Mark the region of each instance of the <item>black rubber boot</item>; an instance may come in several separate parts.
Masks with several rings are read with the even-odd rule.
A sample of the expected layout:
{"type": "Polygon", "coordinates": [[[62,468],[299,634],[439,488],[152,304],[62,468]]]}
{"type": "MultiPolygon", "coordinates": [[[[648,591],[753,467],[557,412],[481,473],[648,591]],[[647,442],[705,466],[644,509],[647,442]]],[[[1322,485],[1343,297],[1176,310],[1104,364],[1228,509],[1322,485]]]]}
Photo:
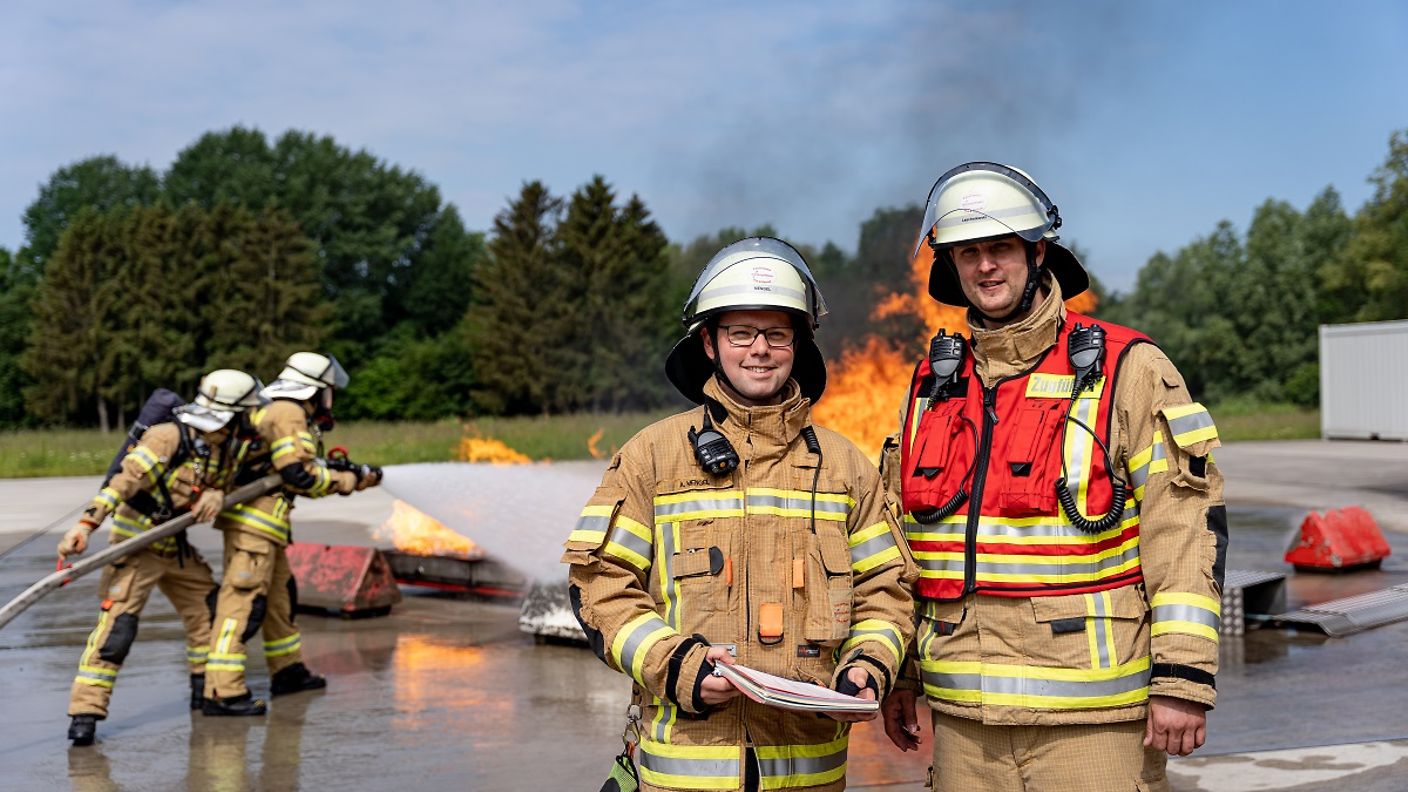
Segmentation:
{"type": "Polygon", "coordinates": [[[94,742],[95,736],[97,716],[93,715],[74,715],[68,731],[68,739],[72,740],[74,746],[88,746],[94,742]]]}
{"type": "Polygon", "coordinates": [[[205,699],[204,696],[205,674],[190,674],[190,710],[202,710],[205,699]]]}
{"type": "Polygon", "coordinates": [[[267,708],[263,700],[259,699],[254,699],[249,692],[240,696],[225,699],[205,698],[201,710],[205,716],[260,716],[266,714],[267,708]]]}
{"type": "Polygon", "coordinates": [[[325,677],[309,671],[303,663],[299,662],[275,673],[271,679],[271,696],[277,696],[305,691],[325,688],[327,684],[325,677]]]}

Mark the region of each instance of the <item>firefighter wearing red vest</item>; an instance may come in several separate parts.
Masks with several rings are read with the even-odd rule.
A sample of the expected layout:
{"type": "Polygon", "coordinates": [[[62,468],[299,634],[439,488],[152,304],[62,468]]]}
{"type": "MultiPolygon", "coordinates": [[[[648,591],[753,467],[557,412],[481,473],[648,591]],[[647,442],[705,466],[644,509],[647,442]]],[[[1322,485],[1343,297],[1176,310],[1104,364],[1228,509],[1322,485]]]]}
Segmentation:
{"type": "Polygon", "coordinates": [[[633,680],[633,703],[643,711],[637,756],[642,790],[840,790],[845,784],[848,720],[780,710],[748,701],[724,678],[710,675],[715,663],[734,663],[875,700],[890,690],[913,632],[911,586],[915,572],[874,465],[843,436],[811,424],[809,407],[825,388],[825,365],[812,334],[825,306],[801,254],[781,240],[763,237],[740,240],[720,251],[705,268],[685,305],[686,334],[670,355],[665,368],[673,384],[698,407],[646,427],[617,454],[566,543],[570,601],[598,657],[633,680]]]}
{"type": "MultiPolygon", "coordinates": [[[[231,487],[242,446],[236,430],[243,422],[242,413],[261,404],[259,380],[243,372],[223,368],[202,377],[194,402],[176,409],[176,420],[150,426],[122,460],[120,469],[103,487],[74,528],[70,529],[57,549],[61,557],[82,553],[87,548],[88,536],[111,514],[111,542],[122,542],[190,509],[198,522],[212,520],[223,506],[224,490],[231,487]]],[[[192,710],[202,707],[211,611],[218,588],[209,565],[185,540],[184,533],[158,542],[104,568],[100,590],[102,602],[98,623],[88,639],[71,691],[69,713],[72,719],[68,735],[75,745],[90,745],[94,739],[97,721],[105,719],[118,674],[136,637],[141,614],[153,589],[161,589],[183,620],[187,638],[186,657],[190,672],[192,710]]]]}
{"type": "Polygon", "coordinates": [[[931,191],[920,235],[934,253],[928,289],[934,300],[968,308],[968,334],[937,335],[913,376],[902,425],[898,462],[906,538],[921,571],[916,596],[919,625],[909,681],[884,702],[885,730],[901,749],[917,748],[916,694],[922,692],[933,711],[935,790],[1167,790],[1166,755],[1188,755],[1205,741],[1205,712],[1214,705],[1221,587],[1227,537],[1221,478],[1211,453],[1219,438],[1207,410],[1192,400],[1180,374],[1155,344],[1136,331],[1068,311],[1063,301],[1086,290],[1090,279],[1072,252],[1058,243],[1059,210],[1024,172],[995,163],[973,162],[944,173],[931,191]]]}
{"type": "Polygon", "coordinates": [[[214,527],[224,532],[224,572],[212,623],[203,712],[207,715],[264,715],[265,701],[253,697],[245,683],[246,643],[262,630],[264,652],[270,676],[270,692],[274,696],[326,687],[325,678],[308,670],[301,658],[301,635],[293,621],[297,590],[284,549],[291,540],[290,514],[295,494],[318,498],[333,494],[347,495],[380,483],[381,470],[363,464],[351,470],[332,469],[322,455],[321,432],[332,428],[333,389],[347,387],[348,375],[333,356],[301,351],[291,355],[279,377],[260,393],[271,403],[252,412],[249,418],[260,438],[249,451],[240,474],[241,483],[277,471],[284,481],[283,489],[221,512],[214,527]]]}

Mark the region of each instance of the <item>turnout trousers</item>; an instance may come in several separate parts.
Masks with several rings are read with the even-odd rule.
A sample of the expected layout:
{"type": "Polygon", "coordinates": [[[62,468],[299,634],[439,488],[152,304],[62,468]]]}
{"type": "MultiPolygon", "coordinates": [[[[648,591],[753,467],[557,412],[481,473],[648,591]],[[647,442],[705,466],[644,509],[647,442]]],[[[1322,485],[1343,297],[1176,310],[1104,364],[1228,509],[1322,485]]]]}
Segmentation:
{"type": "Polygon", "coordinates": [[[210,605],[217,588],[211,568],[197,552],[179,560],[175,552],[158,551],[148,547],[104,569],[100,586],[102,603],[97,625],[88,638],[70,694],[69,715],[93,715],[105,718],[118,673],[136,637],[140,615],[153,589],[158,587],[171,602],[182,620],[186,635],[186,659],[191,674],[205,673],[210,632],[210,605]]]}
{"type": "MultiPolygon", "coordinates": [[[[206,673],[205,696],[226,699],[248,693],[245,679],[247,643],[262,631],[265,658],[270,676],[287,667],[302,662],[301,638],[293,619],[293,580],[283,543],[231,526],[223,514],[215,526],[224,530],[224,571],[210,632],[210,653],[206,673]]],[[[265,499],[258,499],[253,505],[260,506],[265,499]]]]}
{"type": "Polygon", "coordinates": [[[976,720],[933,712],[934,743],[933,764],[933,792],[1114,792],[1168,792],[1165,752],[1143,746],[1146,723],[1144,719],[1110,723],[1037,726],[985,725],[976,720]]]}

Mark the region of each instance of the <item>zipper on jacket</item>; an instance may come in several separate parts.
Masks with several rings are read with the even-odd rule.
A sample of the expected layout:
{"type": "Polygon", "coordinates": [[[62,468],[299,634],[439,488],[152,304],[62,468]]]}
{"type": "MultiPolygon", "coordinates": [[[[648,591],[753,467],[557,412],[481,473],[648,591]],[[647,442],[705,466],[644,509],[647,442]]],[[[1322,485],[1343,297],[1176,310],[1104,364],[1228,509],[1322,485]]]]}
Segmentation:
{"type": "Polygon", "coordinates": [[[963,594],[971,593],[976,587],[976,537],[981,517],[981,507],[994,429],[999,420],[995,408],[997,389],[1005,380],[1000,380],[992,386],[983,388],[983,427],[969,499],[965,541],[965,572],[963,594]]]}

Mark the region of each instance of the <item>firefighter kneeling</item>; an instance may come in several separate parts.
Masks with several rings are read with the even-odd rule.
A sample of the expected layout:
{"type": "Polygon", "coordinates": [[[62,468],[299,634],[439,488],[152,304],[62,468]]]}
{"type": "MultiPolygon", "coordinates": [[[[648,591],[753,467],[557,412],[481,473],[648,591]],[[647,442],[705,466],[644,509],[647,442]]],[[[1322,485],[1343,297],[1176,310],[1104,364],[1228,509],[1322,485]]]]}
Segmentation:
{"type": "Polygon", "coordinates": [[[381,470],[364,465],[352,470],[333,470],[324,458],[320,433],[332,427],[333,389],[346,387],[349,377],[333,356],[303,351],[292,355],[277,379],[261,392],[271,403],[254,411],[249,418],[260,438],[246,456],[239,483],[256,480],[273,470],[285,481],[283,489],[221,512],[214,527],[224,532],[224,571],[213,621],[203,712],[207,715],[262,715],[266,709],[265,702],[252,696],[245,682],[246,643],[263,629],[263,647],[271,679],[272,696],[326,687],[325,678],[309,671],[302,662],[300,634],[293,620],[297,592],[284,549],[291,540],[290,512],[295,495],[321,497],[333,494],[347,495],[380,483],[381,470]]]}
{"type": "Polygon", "coordinates": [[[598,657],[634,680],[633,702],[643,710],[638,758],[643,789],[842,789],[845,783],[848,724],[753,704],[711,669],[715,663],[735,663],[873,699],[888,693],[913,632],[910,589],[914,572],[873,465],[847,439],[810,423],[810,407],[825,388],[825,366],[812,334],[825,305],[800,253],[778,239],[749,238],[726,247],[706,266],[684,308],[687,333],[668,358],[667,373],[678,390],[701,407],[656,423],[640,432],[617,454],[566,543],[571,603],[598,657]]]}

